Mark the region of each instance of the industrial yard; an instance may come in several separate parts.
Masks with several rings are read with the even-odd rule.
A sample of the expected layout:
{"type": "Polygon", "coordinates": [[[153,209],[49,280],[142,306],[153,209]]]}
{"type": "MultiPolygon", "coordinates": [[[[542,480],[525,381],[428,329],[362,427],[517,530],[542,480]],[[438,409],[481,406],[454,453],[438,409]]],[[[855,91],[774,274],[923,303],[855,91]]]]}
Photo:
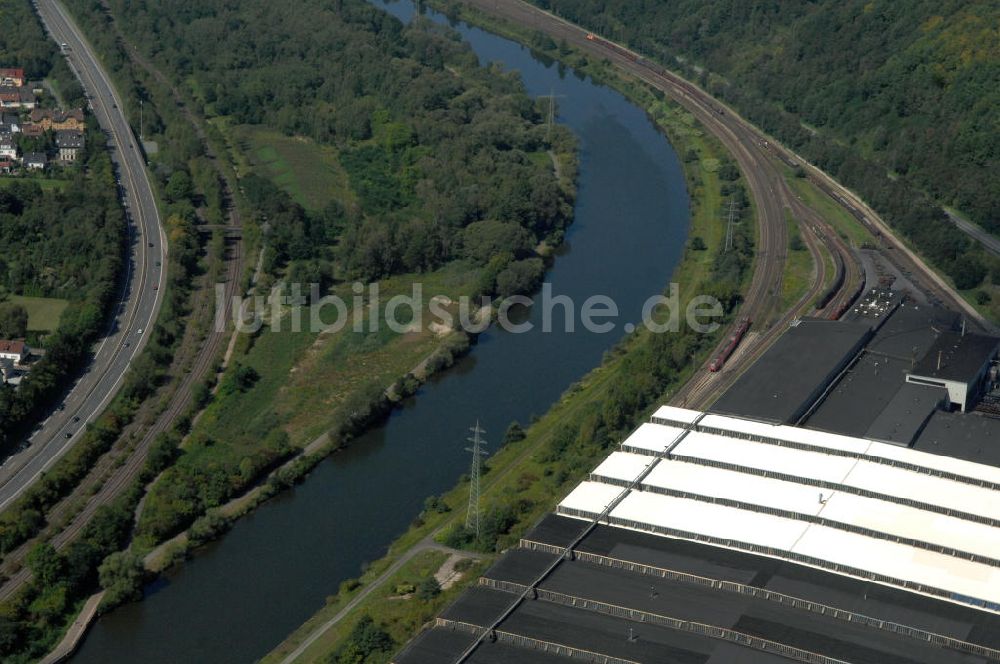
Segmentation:
{"type": "Polygon", "coordinates": [[[996,419],[998,338],[972,332],[959,314],[918,301],[899,291],[872,289],[838,320],[796,319],[706,412],[664,404],[630,435],[544,519],[395,659],[400,664],[434,661],[742,662],[1000,662],[1000,454],[992,443],[1000,438],[1000,419],[996,419]]]}

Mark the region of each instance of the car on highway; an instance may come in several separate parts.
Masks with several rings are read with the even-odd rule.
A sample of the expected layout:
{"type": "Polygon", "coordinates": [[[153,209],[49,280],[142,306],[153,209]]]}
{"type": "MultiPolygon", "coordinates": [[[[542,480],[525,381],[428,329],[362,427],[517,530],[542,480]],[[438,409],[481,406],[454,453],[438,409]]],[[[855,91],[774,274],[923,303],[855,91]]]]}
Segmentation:
{"type": "Polygon", "coordinates": [[[80,417],[78,416],[74,416],[72,419],[73,422],[75,423],[79,421],[80,419],[80,417]]]}
{"type": "Polygon", "coordinates": [[[64,435],[65,438],[68,439],[72,437],[72,433],[70,432],[66,432],[64,435]]]}

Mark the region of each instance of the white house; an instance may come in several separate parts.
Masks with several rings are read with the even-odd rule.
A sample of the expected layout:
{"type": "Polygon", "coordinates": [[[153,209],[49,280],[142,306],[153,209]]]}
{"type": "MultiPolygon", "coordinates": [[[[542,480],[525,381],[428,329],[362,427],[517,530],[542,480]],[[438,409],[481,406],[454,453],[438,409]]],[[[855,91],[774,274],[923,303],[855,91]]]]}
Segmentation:
{"type": "Polygon", "coordinates": [[[30,353],[29,347],[22,341],[0,340],[0,359],[8,359],[20,364],[27,358],[30,353]]]}

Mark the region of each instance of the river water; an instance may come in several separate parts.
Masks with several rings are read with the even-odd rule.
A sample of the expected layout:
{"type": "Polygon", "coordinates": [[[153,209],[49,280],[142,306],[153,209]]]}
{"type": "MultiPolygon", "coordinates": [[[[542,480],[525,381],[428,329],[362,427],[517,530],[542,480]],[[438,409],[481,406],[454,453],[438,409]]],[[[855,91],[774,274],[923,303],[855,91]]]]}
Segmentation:
{"type": "MultiPolygon", "coordinates": [[[[520,45],[468,25],[454,25],[485,63],[493,61],[520,73],[530,95],[558,94],[558,121],[570,127],[580,140],[580,168],[575,216],[564,247],[546,278],[555,294],[569,295],[578,305],[593,294],[609,295],[622,312],[612,333],[582,332],[566,333],[559,307],[551,333],[541,331],[541,305],[529,312],[534,331],[517,335],[493,329],[482,335],[470,355],[443,375],[427,384],[383,425],[320,464],[303,484],[267,503],[178,570],[150,585],[142,602],[125,606],[98,620],[73,661],[80,663],[165,662],[246,663],[258,660],[316,611],[345,578],[357,576],[364,561],[377,559],[420,511],[425,497],[449,489],[468,467],[467,428],[479,419],[490,441],[499,442],[509,422],[543,414],[568,386],[599,364],[603,353],[621,338],[625,321],[638,322],[645,299],[662,291],[681,255],[689,225],[688,198],[681,166],[671,146],[641,111],[616,92],[551,63],[542,62],[520,45]]],[[[409,2],[375,3],[407,22],[415,9],[409,2]]],[[[429,18],[444,23],[444,17],[428,11],[429,18]]]]}

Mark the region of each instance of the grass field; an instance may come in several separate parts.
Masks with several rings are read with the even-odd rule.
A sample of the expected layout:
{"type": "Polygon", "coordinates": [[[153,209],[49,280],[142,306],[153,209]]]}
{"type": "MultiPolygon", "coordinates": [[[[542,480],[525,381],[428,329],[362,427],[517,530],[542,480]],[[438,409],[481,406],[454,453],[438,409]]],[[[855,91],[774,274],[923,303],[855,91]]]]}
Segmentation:
{"type": "Polygon", "coordinates": [[[11,296],[9,301],[24,307],[28,313],[28,331],[52,331],[57,328],[62,311],[68,306],[68,300],[55,298],[27,297],[23,296],[11,296]]]}
{"type": "Polygon", "coordinates": [[[863,225],[848,212],[815,186],[808,179],[795,177],[791,170],[785,167],[785,177],[796,194],[810,207],[818,213],[837,230],[839,234],[855,247],[859,247],[868,242],[872,242],[873,237],[863,225]]]}
{"type": "Polygon", "coordinates": [[[353,200],[346,173],[340,165],[334,148],[320,145],[306,138],[286,136],[278,132],[255,126],[238,126],[230,129],[232,136],[253,166],[289,193],[292,198],[306,209],[319,211],[334,199],[344,202],[353,200]]]}
{"type": "Polygon", "coordinates": [[[785,208],[785,215],[788,239],[788,252],[783,274],[780,310],[784,311],[789,309],[807,292],[816,268],[811,254],[802,238],[798,223],[789,210],[785,208]],[[794,250],[795,245],[800,248],[794,250]]]}
{"type": "MultiPolygon", "coordinates": [[[[431,619],[442,609],[454,600],[465,587],[464,583],[450,587],[429,601],[400,595],[395,591],[403,584],[417,585],[421,580],[434,575],[449,556],[441,551],[425,551],[418,554],[406,564],[370,597],[365,600],[365,612],[356,612],[326,632],[309,647],[302,657],[302,661],[324,661],[324,653],[332,652],[349,633],[365,613],[376,617],[377,622],[384,623],[396,644],[405,643],[412,635],[413,627],[421,625],[431,619]]],[[[343,592],[328,600],[327,605],[296,631],[304,638],[320,624],[339,611],[354,595],[349,592],[343,592]]],[[[486,564],[470,561],[471,566],[462,571],[462,580],[475,579],[485,571],[486,564]]],[[[261,661],[265,664],[279,661],[288,649],[274,651],[261,661]]]]}

